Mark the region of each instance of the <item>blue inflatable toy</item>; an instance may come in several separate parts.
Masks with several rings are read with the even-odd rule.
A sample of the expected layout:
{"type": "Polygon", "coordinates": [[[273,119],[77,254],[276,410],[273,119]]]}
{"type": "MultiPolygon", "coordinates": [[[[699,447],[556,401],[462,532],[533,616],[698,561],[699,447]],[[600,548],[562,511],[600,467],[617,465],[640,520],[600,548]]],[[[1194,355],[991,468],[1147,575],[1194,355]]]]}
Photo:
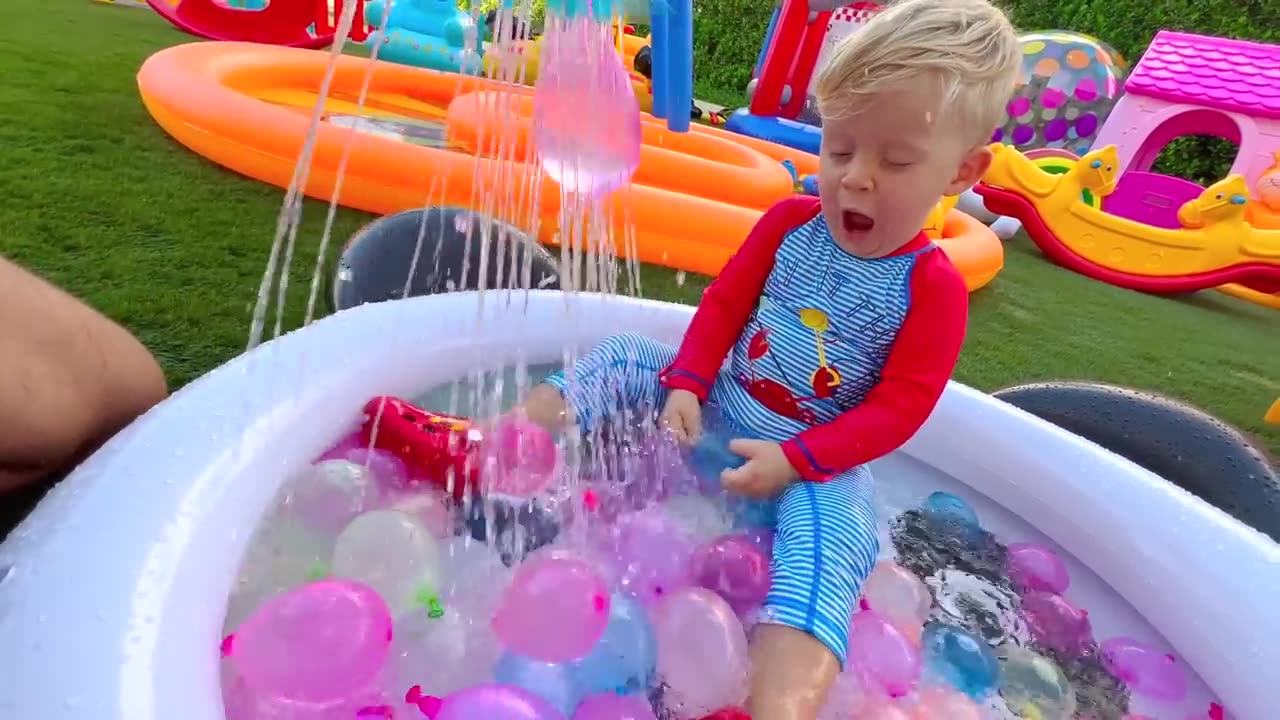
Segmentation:
{"type": "Polygon", "coordinates": [[[651,29],[651,74],[653,98],[652,116],[666,120],[668,129],[674,132],[688,132],[691,121],[690,109],[693,103],[693,0],[579,0],[548,0],[547,13],[571,18],[590,14],[595,20],[603,22],[619,17],[649,24],[651,29]]]}
{"type": "Polygon", "coordinates": [[[452,0],[396,0],[391,3],[390,17],[386,17],[388,0],[370,0],[364,8],[369,26],[382,29],[370,35],[365,44],[378,44],[377,59],[441,71],[478,74],[482,66],[482,45],[475,21],[468,13],[460,10],[452,0]]]}

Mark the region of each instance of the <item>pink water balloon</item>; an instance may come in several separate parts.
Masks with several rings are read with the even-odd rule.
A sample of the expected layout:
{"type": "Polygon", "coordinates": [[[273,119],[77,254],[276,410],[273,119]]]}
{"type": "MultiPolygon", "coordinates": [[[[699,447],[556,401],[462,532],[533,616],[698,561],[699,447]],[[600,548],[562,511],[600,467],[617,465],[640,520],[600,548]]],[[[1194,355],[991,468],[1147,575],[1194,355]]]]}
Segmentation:
{"type": "Polygon", "coordinates": [[[540,557],[524,563],[517,571],[506,591],[493,620],[493,628],[504,645],[514,653],[543,661],[559,663],[577,659],[586,655],[603,634],[609,617],[609,594],[604,582],[586,561],[570,557],[540,557]]]}
{"type": "Polygon", "coordinates": [[[890,697],[901,697],[910,693],[918,680],[921,672],[921,660],[918,648],[887,618],[870,609],[854,614],[851,623],[849,641],[849,662],[860,677],[864,687],[878,689],[890,697]]]}
{"type": "Polygon", "coordinates": [[[1093,640],[1092,628],[1086,610],[1077,607],[1060,595],[1044,592],[1034,591],[1022,596],[1021,611],[1034,638],[1044,646],[1063,652],[1076,654],[1082,652],[1093,640]]]}
{"type": "Polygon", "coordinates": [[[358,583],[328,579],[299,587],[269,599],[234,633],[229,649],[229,657],[250,691],[259,696],[300,703],[324,704],[341,702],[366,692],[375,684],[386,663],[392,636],[392,620],[387,606],[373,589],[358,583]]]}
{"type": "Polygon", "coordinates": [[[492,493],[525,498],[534,496],[548,488],[555,479],[560,463],[560,452],[551,433],[542,427],[514,414],[507,414],[500,419],[485,438],[485,450],[488,461],[484,487],[492,493]]]}
{"type": "Polygon", "coordinates": [[[680,708],[684,714],[698,717],[722,707],[741,704],[746,698],[748,665],[747,637],[741,622],[728,604],[716,594],[703,588],[685,588],[667,596],[653,610],[653,622],[657,646],[657,674],[666,685],[674,706],[680,708]]]}
{"type": "Polygon", "coordinates": [[[1007,566],[1010,578],[1021,591],[1039,591],[1060,594],[1064,594],[1070,583],[1069,573],[1064,561],[1054,550],[1035,542],[1012,543],[1007,549],[1007,566]]]}
{"type": "Polygon", "coordinates": [[[587,196],[603,196],[626,185],[639,165],[641,137],[639,107],[627,71],[614,47],[610,24],[597,22],[587,16],[568,18],[549,16],[539,63],[539,75],[535,90],[533,136],[536,150],[544,170],[565,192],[587,196]]]}
{"type": "Polygon", "coordinates": [[[1127,637],[1119,637],[1106,640],[1100,645],[1100,653],[1104,666],[1112,675],[1126,683],[1134,693],[1165,702],[1177,702],[1185,697],[1187,689],[1186,673],[1174,654],[1164,652],[1145,642],[1127,637]]]}
{"type": "Polygon", "coordinates": [[[912,709],[912,720],[983,720],[982,710],[976,703],[963,693],[943,688],[928,687],[921,690],[917,703],[912,709]]]}
{"type": "Polygon", "coordinates": [[[770,588],[770,559],[758,544],[743,535],[731,535],[715,539],[698,550],[693,559],[694,577],[699,585],[715,592],[727,602],[737,613],[741,614],[762,604],[770,588]]]}
{"type": "Polygon", "coordinates": [[[611,693],[605,693],[588,697],[579,704],[571,720],[657,720],[652,708],[647,699],[639,695],[618,695],[611,693]]]}
{"type": "Polygon", "coordinates": [[[618,569],[617,576],[621,590],[646,605],[651,605],[668,595],[692,584],[692,561],[694,549],[690,538],[679,526],[660,510],[651,509],[625,517],[607,531],[604,546],[605,553],[611,557],[618,569]]]}
{"type": "Polygon", "coordinates": [[[565,716],[547,701],[525,690],[512,686],[493,684],[486,684],[465,689],[446,697],[431,720],[533,720],[565,720],[565,716]]]}
{"type": "Polygon", "coordinates": [[[864,585],[863,596],[867,608],[888,619],[900,629],[909,634],[914,627],[916,636],[929,615],[933,599],[928,587],[910,571],[891,561],[880,561],[875,567],[864,585]]]}

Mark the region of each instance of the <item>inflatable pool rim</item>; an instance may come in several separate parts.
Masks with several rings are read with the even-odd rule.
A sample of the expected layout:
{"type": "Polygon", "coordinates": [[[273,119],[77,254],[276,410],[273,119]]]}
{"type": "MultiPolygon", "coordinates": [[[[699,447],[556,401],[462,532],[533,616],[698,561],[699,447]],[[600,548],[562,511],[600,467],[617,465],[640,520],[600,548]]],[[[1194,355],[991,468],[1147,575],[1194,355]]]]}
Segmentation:
{"type": "MultiPolygon", "coordinates": [[[[217,649],[229,594],[253,530],[285,480],[350,430],[367,398],[383,394],[406,396],[474,372],[481,357],[495,369],[518,361],[543,362],[562,360],[565,345],[583,348],[622,328],[675,343],[691,318],[691,307],[604,295],[535,292],[448,294],[366,305],[341,312],[251,351],[187,386],[122,432],[60,484],[0,548],[0,695],[10,716],[53,720],[223,720],[217,649]]],[[[1271,605],[1280,593],[1280,546],[1222,512],[1114,454],[971,388],[952,383],[928,422],[900,453],[949,475],[1022,518],[1089,567],[1160,632],[1238,718],[1262,720],[1280,706],[1280,685],[1269,681],[1280,660],[1280,616],[1271,605]]]]}

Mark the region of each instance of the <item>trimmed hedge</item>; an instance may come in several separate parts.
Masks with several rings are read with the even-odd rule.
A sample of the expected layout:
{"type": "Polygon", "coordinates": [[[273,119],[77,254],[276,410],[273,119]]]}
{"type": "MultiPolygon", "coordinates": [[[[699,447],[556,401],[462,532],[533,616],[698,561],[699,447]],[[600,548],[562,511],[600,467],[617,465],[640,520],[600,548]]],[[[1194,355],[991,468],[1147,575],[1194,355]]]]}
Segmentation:
{"type": "MultiPolygon", "coordinates": [[[[1067,29],[1094,35],[1116,48],[1130,63],[1135,63],[1158,29],[1174,29],[1203,34],[1280,43],[1280,0],[995,0],[1008,11],[1016,26],[1025,31],[1067,29]]],[[[701,98],[731,106],[744,103],[744,89],[750,78],[774,4],[768,0],[695,0],[695,90],[701,98]]],[[[1230,143],[1215,138],[1196,137],[1179,139],[1160,155],[1157,170],[1205,183],[1223,177],[1236,151],[1230,143]]]]}
{"type": "Polygon", "coordinates": [[[695,96],[711,102],[732,107],[745,104],[745,88],[751,78],[775,4],[770,0],[694,0],[694,56],[695,96]]]}

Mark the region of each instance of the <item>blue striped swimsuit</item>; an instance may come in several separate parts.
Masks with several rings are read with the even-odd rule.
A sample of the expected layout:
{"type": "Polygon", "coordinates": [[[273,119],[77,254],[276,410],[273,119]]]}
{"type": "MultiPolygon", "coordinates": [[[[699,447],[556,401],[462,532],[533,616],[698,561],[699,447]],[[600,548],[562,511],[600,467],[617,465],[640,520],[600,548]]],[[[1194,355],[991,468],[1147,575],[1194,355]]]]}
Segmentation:
{"type": "MultiPolygon", "coordinates": [[[[835,243],[821,213],[789,232],[783,240],[759,300],[708,397],[744,435],[783,443],[815,424],[826,423],[859,404],[876,382],[908,310],[912,269],[919,255],[937,249],[933,244],[907,254],[865,260],[846,253],[835,243]]],[[[849,623],[862,585],[880,552],[871,473],[864,465],[842,472],[826,482],[796,482],[775,499],[776,531],[771,586],[761,620],[795,627],[819,639],[845,664],[849,623]]],[[[620,407],[660,411],[667,395],[658,374],[675,360],[676,348],[630,333],[607,338],[577,362],[569,373],[559,372],[547,380],[562,392],[583,430],[620,407]]]]}

